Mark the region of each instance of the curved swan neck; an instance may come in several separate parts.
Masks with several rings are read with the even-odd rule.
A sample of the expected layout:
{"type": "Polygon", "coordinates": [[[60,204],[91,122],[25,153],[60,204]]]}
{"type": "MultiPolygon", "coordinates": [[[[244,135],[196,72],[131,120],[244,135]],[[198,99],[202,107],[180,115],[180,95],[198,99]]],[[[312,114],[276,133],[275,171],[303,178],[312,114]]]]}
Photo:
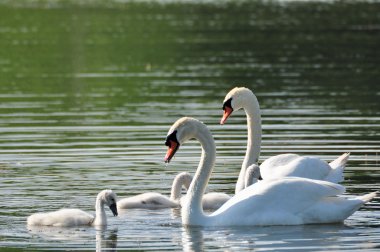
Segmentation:
{"type": "Polygon", "coordinates": [[[202,147],[202,152],[200,161],[197,170],[191,183],[188,191],[186,195],[186,199],[182,208],[182,220],[183,224],[188,225],[200,225],[204,224],[203,222],[206,217],[203,212],[202,203],[202,198],[204,193],[211,174],[213,168],[215,163],[216,148],[215,145],[214,140],[209,130],[205,127],[199,127],[194,136],[200,143],[202,147]]]}
{"type": "Polygon", "coordinates": [[[260,155],[262,130],[261,125],[261,117],[259,104],[257,99],[255,95],[251,92],[247,92],[246,95],[247,96],[244,100],[243,108],[246,114],[247,118],[247,136],[248,134],[247,143],[247,147],[245,157],[242,165],[237,184],[236,183],[235,194],[244,189],[244,175],[245,177],[247,167],[253,164],[257,164],[260,155]]]}
{"type": "Polygon", "coordinates": [[[95,205],[95,210],[96,210],[95,214],[95,218],[92,225],[99,226],[107,225],[106,214],[105,215],[104,202],[103,196],[102,194],[98,194],[95,205]]]}
{"type": "Polygon", "coordinates": [[[173,181],[171,192],[170,199],[175,201],[180,200],[182,187],[183,186],[187,189],[189,188],[192,178],[190,174],[186,172],[181,172],[183,173],[178,174],[173,181]]]}
{"type": "Polygon", "coordinates": [[[262,130],[261,125],[261,117],[259,105],[257,99],[254,95],[253,97],[244,109],[246,113],[247,117],[247,128],[248,132],[247,147],[246,155],[243,164],[245,168],[253,164],[257,164],[260,155],[261,141],[262,130]]]}

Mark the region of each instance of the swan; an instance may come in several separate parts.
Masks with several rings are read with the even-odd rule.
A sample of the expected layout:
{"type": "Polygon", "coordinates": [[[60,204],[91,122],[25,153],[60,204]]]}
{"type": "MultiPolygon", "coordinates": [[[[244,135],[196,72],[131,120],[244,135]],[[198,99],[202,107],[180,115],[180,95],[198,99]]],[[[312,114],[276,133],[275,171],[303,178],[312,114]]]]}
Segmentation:
{"type": "Polygon", "coordinates": [[[55,226],[60,227],[79,226],[83,225],[96,226],[103,226],[107,225],[107,221],[105,212],[104,205],[107,205],[111,210],[115,217],[118,215],[116,201],[116,194],[110,190],[102,190],[97,196],[95,206],[96,212],[95,217],[92,215],[79,209],[62,209],[57,211],[44,213],[37,213],[30,215],[27,219],[27,225],[32,226],[55,226]]]}
{"type": "Polygon", "coordinates": [[[216,147],[212,136],[206,125],[196,119],[185,117],[176,121],[169,130],[165,143],[168,148],[164,161],[169,163],[181,145],[193,138],[200,142],[202,149],[201,159],[193,179],[187,192],[181,211],[183,225],[194,226],[231,226],[264,225],[292,225],[318,223],[330,223],[341,222],[352,214],[364,204],[376,196],[376,191],[363,196],[347,199],[336,196],[346,191],[343,186],[330,182],[298,177],[288,177],[277,179],[262,180],[246,188],[235,195],[217,210],[209,215],[205,215],[202,209],[202,198],[211,174],[215,161],[216,147]]]}
{"type": "MultiPolygon", "coordinates": [[[[149,209],[151,210],[169,208],[176,208],[180,207],[183,201],[183,197],[181,197],[181,190],[183,185],[187,190],[192,180],[192,176],[186,172],[180,172],[174,179],[172,185],[170,197],[154,192],[150,192],[141,194],[127,198],[122,199],[118,201],[117,205],[119,210],[126,209],[131,209],[135,208],[144,209],[149,209]]],[[[202,205],[204,210],[216,210],[228,200],[231,198],[231,197],[224,193],[212,192],[205,194],[202,200],[202,205]]]]}
{"type": "MultiPolygon", "coordinates": [[[[295,154],[282,154],[271,157],[264,161],[260,166],[260,171],[262,179],[277,178],[281,178],[287,176],[292,176],[329,181],[335,183],[343,182],[343,172],[350,153],[345,153],[333,161],[328,163],[316,157],[302,156],[295,154]]],[[[244,189],[244,178],[246,167],[251,164],[257,164],[260,153],[261,139],[261,118],[259,104],[257,98],[250,89],[242,87],[234,87],[226,96],[223,103],[223,107],[224,113],[220,123],[224,124],[233,111],[243,108],[247,117],[248,137],[246,154],[244,159],[235,189],[235,193],[244,189]]]]}

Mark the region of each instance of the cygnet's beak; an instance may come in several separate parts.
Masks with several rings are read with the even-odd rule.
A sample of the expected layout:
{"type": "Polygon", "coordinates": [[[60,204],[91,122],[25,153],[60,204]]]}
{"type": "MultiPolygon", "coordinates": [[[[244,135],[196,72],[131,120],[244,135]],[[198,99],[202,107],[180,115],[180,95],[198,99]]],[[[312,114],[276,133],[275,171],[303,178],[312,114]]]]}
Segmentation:
{"type": "Polygon", "coordinates": [[[116,203],[114,203],[109,206],[109,207],[112,212],[114,216],[118,216],[117,206],[116,203]]]}

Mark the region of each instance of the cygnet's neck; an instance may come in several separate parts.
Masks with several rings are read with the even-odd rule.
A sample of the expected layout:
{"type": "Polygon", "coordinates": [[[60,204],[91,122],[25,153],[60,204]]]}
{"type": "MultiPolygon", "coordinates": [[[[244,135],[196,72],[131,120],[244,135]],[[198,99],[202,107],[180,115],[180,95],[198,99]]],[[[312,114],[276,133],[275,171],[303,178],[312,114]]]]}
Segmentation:
{"type": "Polygon", "coordinates": [[[186,172],[181,172],[183,173],[178,174],[173,181],[172,187],[171,190],[171,194],[170,198],[171,200],[176,201],[180,200],[182,187],[183,185],[186,189],[190,189],[189,188],[192,178],[190,174],[186,172]]]}
{"type": "Polygon", "coordinates": [[[107,221],[104,206],[104,197],[101,193],[99,194],[98,194],[95,205],[95,210],[96,210],[95,214],[95,218],[93,222],[93,225],[96,226],[103,226],[107,225],[107,221]]]}

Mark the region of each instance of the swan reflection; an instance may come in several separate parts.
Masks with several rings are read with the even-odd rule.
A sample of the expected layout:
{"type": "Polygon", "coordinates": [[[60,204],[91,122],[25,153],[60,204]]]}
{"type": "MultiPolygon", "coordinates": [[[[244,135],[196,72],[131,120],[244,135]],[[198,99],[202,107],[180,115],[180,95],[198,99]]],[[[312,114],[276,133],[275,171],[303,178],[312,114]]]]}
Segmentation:
{"type": "Polygon", "coordinates": [[[116,250],[117,246],[117,229],[107,231],[107,230],[102,228],[96,230],[96,250],[97,252],[104,251],[105,249],[108,251],[118,251],[116,250]]]}
{"type": "MultiPolygon", "coordinates": [[[[228,250],[239,250],[276,249],[280,250],[287,248],[317,250],[323,247],[324,249],[333,248],[337,245],[349,248],[352,244],[346,242],[343,244],[337,240],[340,236],[348,237],[352,237],[354,242],[356,234],[351,231],[354,229],[344,224],[335,224],[331,225],[308,225],[290,226],[234,227],[197,227],[183,226],[181,230],[181,238],[183,250],[188,252],[197,251],[206,251],[216,247],[228,250]]],[[[361,239],[356,242],[361,242],[363,246],[368,247],[368,243],[361,239]]]]}
{"type": "Polygon", "coordinates": [[[96,251],[116,251],[117,246],[118,228],[108,229],[104,226],[100,226],[95,229],[89,227],[77,228],[79,227],[71,228],[56,227],[46,226],[29,226],[28,230],[32,237],[39,242],[45,240],[51,240],[61,242],[67,246],[71,248],[86,248],[90,249],[96,247],[96,251]]]}
{"type": "Polygon", "coordinates": [[[204,245],[203,232],[202,227],[197,227],[183,226],[182,229],[182,239],[183,251],[187,252],[191,252],[204,251],[204,245]]]}

